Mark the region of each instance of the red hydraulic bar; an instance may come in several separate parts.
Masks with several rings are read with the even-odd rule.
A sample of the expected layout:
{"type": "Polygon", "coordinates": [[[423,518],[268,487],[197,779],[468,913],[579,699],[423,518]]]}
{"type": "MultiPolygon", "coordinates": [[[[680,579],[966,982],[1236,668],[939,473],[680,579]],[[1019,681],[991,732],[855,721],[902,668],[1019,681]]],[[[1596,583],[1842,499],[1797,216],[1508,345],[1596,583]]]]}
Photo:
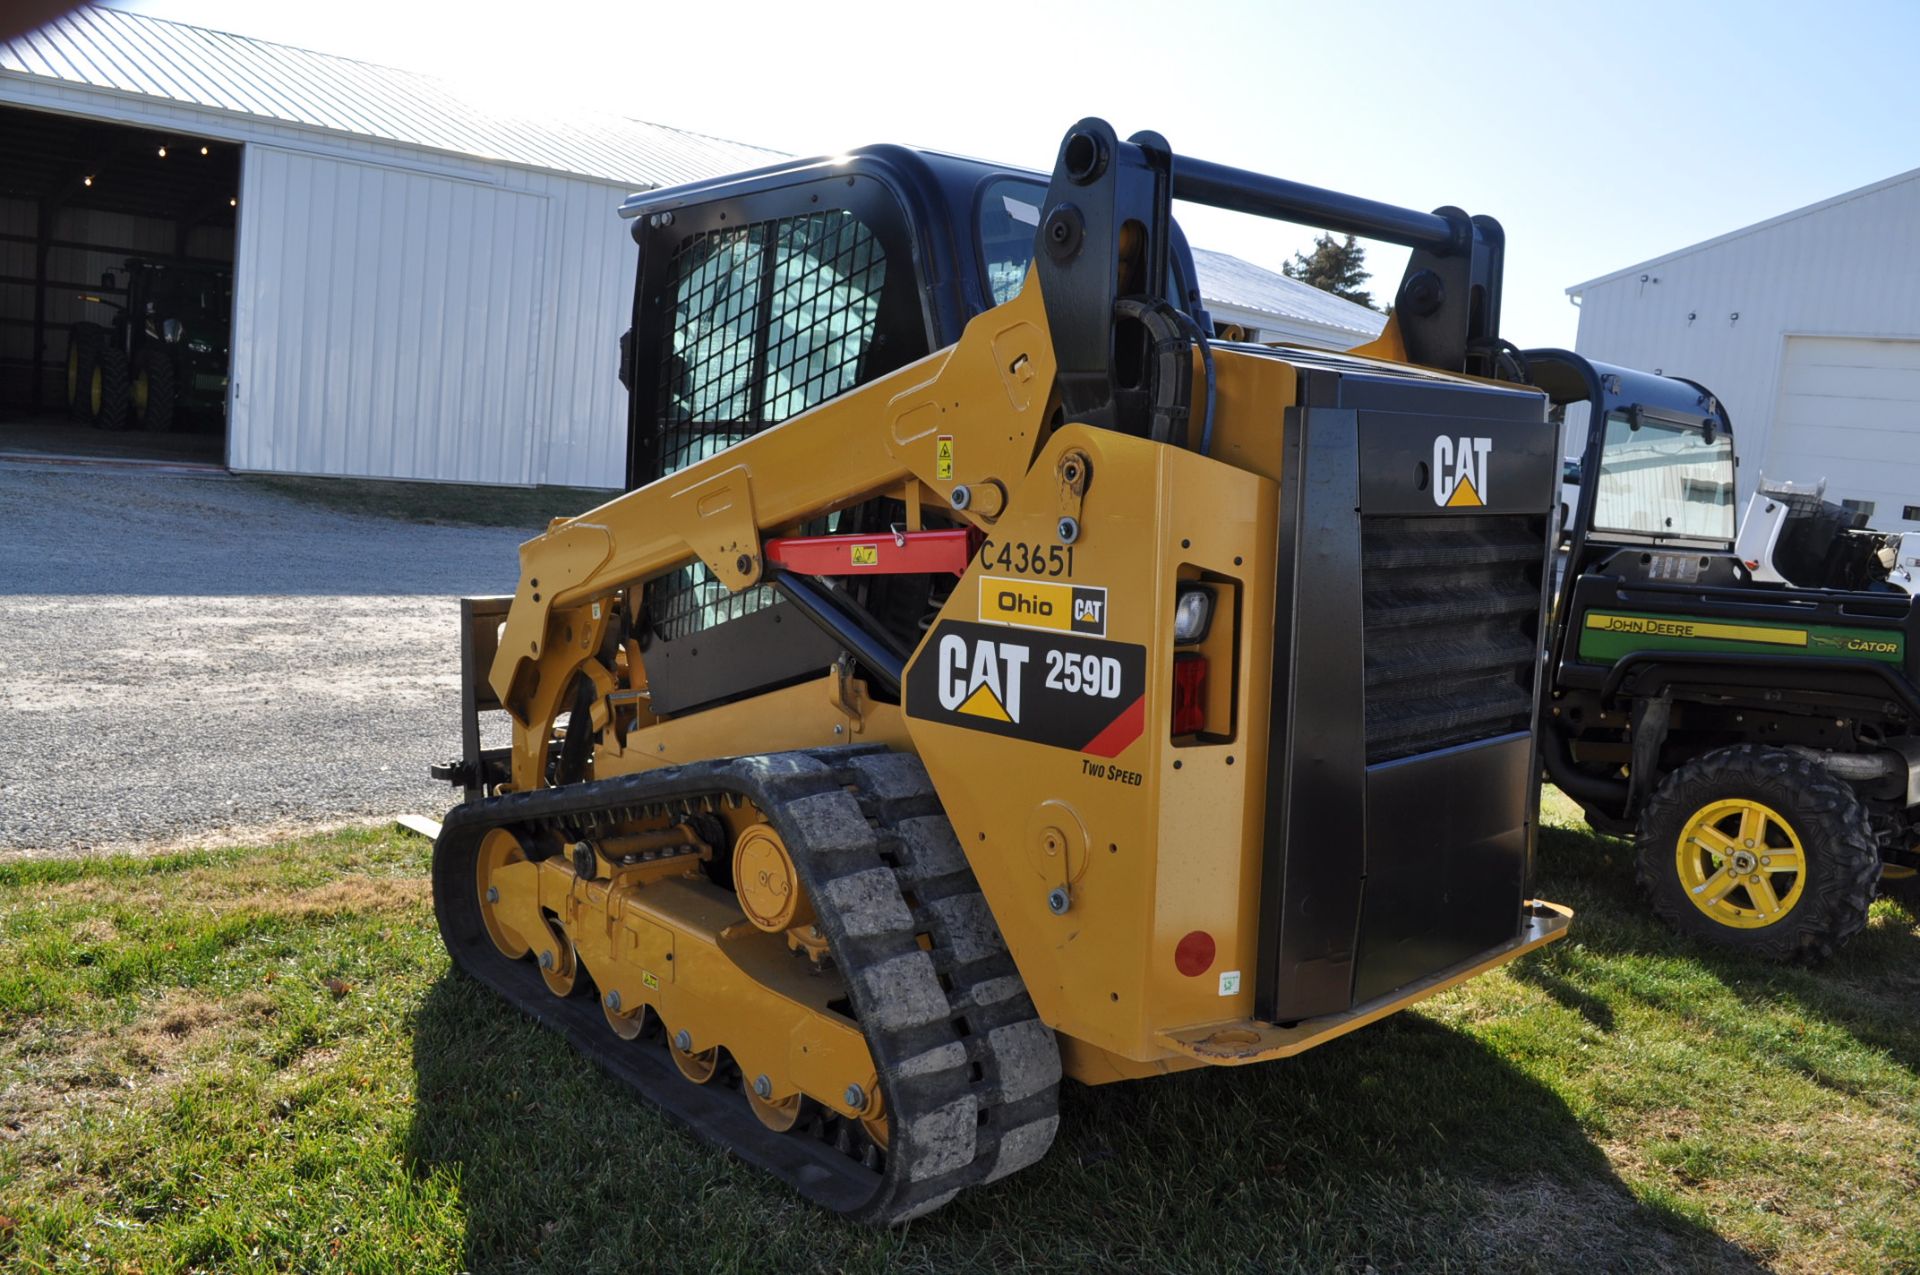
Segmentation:
{"type": "Polygon", "coordinates": [[[867,535],[835,535],[777,538],[763,542],[767,562],[802,575],[839,576],[866,574],[964,574],[974,553],[979,533],[967,528],[912,531],[899,530],[867,535]]]}

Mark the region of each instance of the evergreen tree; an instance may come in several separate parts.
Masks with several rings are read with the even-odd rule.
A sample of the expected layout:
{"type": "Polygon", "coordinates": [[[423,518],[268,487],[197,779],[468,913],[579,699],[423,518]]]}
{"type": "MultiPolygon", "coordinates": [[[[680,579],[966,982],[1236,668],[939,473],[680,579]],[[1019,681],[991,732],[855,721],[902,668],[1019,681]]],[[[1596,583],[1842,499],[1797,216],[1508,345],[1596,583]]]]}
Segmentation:
{"type": "Polygon", "coordinates": [[[1370,292],[1363,287],[1371,278],[1365,266],[1365,250],[1350,233],[1342,243],[1331,235],[1324,233],[1317,237],[1311,254],[1296,253],[1292,261],[1283,264],[1283,274],[1370,309],[1377,309],[1370,292]]]}

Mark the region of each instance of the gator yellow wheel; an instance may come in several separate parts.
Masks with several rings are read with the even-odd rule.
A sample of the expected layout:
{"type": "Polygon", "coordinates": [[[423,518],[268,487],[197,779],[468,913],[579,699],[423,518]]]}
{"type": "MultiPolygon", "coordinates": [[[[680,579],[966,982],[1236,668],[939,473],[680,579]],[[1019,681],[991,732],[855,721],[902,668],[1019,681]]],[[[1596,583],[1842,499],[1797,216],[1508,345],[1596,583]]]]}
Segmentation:
{"type": "Polygon", "coordinates": [[[1676,930],[1715,945],[1772,959],[1819,959],[1864,926],[1879,875],[1880,857],[1865,805],[1854,789],[1807,753],[1745,744],[1706,753],[1667,775],[1641,813],[1637,834],[1637,874],[1656,912],[1676,930]]]}
{"type": "Polygon", "coordinates": [[[796,1092],[784,1098],[771,1098],[772,1088],[769,1078],[762,1075],[754,1078],[742,1077],[742,1086],[750,1108],[763,1125],[776,1132],[789,1132],[798,1121],[802,1108],[803,1096],[796,1092]]]}
{"type": "Polygon", "coordinates": [[[1732,798],[1706,803],[1687,820],[1676,843],[1676,869],[1690,901],[1716,923],[1739,928],[1763,927],[1781,922],[1801,900],[1806,884],[1805,852],[1792,827],[1778,812],[1760,802],[1745,798],[1732,798]]]}
{"type": "Polygon", "coordinates": [[[500,886],[494,879],[495,872],[506,865],[524,862],[527,858],[525,847],[514,833],[504,828],[489,830],[482,841],[476,864],[475,885],[481,918],[489,936],[497,948],[510,959],[519,959],[529,951],[529,943],[501,920],[498,907],[500,886]]]}
{"type": "Polygon", "coordinates": [[[696,1052],[691,1049],[691,1037],[685,1030],[680,1030],[669,1041],[669,1052],[676,1066],[687,1079],[697,1084],[704,1084],[711,1080],[717,1071],[720,1050],[716,1047],[696,1052]]]}

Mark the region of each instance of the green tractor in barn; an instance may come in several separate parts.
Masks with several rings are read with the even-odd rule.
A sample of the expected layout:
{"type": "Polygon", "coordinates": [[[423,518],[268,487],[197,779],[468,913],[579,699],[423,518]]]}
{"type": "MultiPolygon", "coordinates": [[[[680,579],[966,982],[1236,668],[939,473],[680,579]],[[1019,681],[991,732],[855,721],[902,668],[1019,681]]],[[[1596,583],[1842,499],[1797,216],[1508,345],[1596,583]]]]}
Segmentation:
{"type": "Polygon", "coordinates": [[[1863,927],[1879,882],[1914,877],[1920,851],[1920,602],[1883,579],[1847,576],[1845,588],[1800,587],[1741,558],[1736,547],[1734,433],[1717,397],[1696,383],[1599,364],[1565,351],[1527,351],[1526,370],[1561,412],[1583,403],[1589,420],[1560,587],[1545,645],[1548,695],[1539,721],[1546,773],[1583,811],[1596,831],[1634,838],[1638,876],[1656,912],[1680,931],[1741,952],[1782,960],[1822,958],[1863,927]]]}
{"type": "MultiPolygon", "coordinates": [[[[98,294],[81,294],[83,300],[111,307],[116,313],[110,323],[79,322],[70,327],[66,360],[66,404],[72,419],[113,431],[132,425],[151,432],[171,432],[188,423],[223,425],[226,408],[232,300],[232,269],[224,265],[136,257],[128,259],[125,305],[98,294]]],[[[102,292],[118,287],[112,270],[102,276],[102,292]]]]}

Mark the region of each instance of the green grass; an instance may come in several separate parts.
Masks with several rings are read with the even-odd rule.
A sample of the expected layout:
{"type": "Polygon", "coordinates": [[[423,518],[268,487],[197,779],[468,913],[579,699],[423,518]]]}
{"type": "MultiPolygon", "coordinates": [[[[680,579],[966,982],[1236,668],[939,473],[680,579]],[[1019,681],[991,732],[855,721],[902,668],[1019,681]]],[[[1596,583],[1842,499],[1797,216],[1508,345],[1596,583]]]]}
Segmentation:
{"type": "Polygon", "coordinates": [[[1591,837],[1556,803],[1541,845],[1539,892],[1580,910],[1574,936],[1538,955],[1291,1062],[1063,1093],[1063,1133],[1044,1164],[891,1234],[838,1224],[748,1168],[693,1140],[448,968],[430,919],[424,842],[389,832],[349,831],[262,850],[0,864],[0,1269],[14,1270],[1147,1270],[1920,1270],[1920,929],[1911,910],[1883,899],[1867,933],[1822,969],[1777,969],[1689,948],[1646,917],[1631,889],[1623,846],[1591,837]]]}
{"type": "Polygon", "coordinates": [[[426,523],[524,528],[531,534],[544,530],[551,519],[576,515],[606,502],[619,493],[609,490],[555,486],[513,487],[344,478],[255,476],[245,480],[268,491],[333,511],[426,523]]]}

